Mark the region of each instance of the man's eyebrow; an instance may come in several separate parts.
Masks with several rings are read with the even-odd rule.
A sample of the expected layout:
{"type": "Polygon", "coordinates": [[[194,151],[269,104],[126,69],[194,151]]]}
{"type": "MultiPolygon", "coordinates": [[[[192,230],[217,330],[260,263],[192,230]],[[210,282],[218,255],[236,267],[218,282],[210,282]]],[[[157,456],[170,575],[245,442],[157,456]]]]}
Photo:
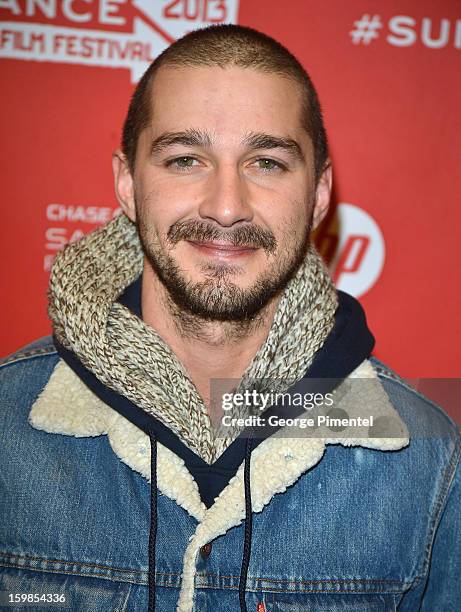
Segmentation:
{"type": "Polygon", "coordinates": [[[206,132],[199,131],[194,129],[184,131],[178,132],[167,132],[152,141],[150,150],[152,154],[158,153],[170,146],[179,144],[185,146],[198,146],[204,148],[210,148],[212,145],[212,137],[206,132]]]}
{"type": "MultiPolygon", "coordinates": [[[[192,129],[178,132],[167,132],[161,135],[152,141],[150,149],[152,155],[161,152],[168,147],[173,145],[194,146],[198,146],[204,148],[211,148],[214,140],[208,132],[192,129]]],[[[279,148],[285,150],[294,158],[304,162],[304,155],[300,146],[294,139],[287,137],[282,137],[264,133],[256,133],[250,132],[243,140],[243,144],[251,149],[272,149],[279,148]]]]}
{"type": "Polygon", "coordinates": [[[281,137],[264,133],[254,133],[252,132],[245,137],[244,142],[250,149],[271,149],[280,148],[286,150],[294,158],[301,161],[305,160],[304,155],[300,146],[294,139],[287,137],[281,137]]]}

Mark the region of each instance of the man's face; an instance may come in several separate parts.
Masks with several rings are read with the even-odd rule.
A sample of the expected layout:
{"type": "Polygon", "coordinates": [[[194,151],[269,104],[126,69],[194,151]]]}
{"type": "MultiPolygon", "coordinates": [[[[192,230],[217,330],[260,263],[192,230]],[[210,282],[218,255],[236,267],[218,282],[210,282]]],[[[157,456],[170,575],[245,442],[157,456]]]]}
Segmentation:
{"type": "Polygon", "coordinates": [[[155,77],[150,125],[140,134],[134,177],[128,176],[127,168],[116,170],[119,198],[128,215],[137,222],[145,254],[153,272],[164,285],[173,299],[182,309],[207,319],[235,321],[254,316],[293,276],[305,256],[314,210],[322,217],[328,204],[324,191],[315,188],[312,144],[301,124],[301,96],[295,84],[283,77],[242,68],[194,67],[190,68],[162,68],[155,77]]]}

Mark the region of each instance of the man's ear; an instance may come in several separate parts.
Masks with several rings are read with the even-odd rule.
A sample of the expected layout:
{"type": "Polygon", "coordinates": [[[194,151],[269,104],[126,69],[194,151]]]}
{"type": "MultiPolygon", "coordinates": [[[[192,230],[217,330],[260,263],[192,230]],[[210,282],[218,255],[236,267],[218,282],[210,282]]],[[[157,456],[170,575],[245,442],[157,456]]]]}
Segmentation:
{"type": "Polygon", "coordinates": [[[313,211],[312,230],[315,230],[327,214],[330,202],[332,187],[332,169],[330,160],[328,160],[322,173],[316,188],[316,193],[314,209],[313,211]]]}
{"type": "Polygon", "coordinates": [[[113,170],[115,191],[118,202],[125,213],[132,221],[136,221],[136,216],[133,179],[125,156],[121,150],[115,150],[112,156],[112,166],[113,170]]]}

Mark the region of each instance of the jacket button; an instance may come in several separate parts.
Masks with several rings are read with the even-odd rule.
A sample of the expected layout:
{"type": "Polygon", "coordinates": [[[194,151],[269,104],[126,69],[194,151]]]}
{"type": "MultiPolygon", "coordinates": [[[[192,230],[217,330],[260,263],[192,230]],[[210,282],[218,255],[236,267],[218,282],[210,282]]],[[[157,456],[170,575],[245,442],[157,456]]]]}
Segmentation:
{"type": "Polygon", "coordinates": [[[212,544],[211,542],[202,546],[200,549],[201,556],[204,558],[207,558],[210,554],[212,550],[212,544]]]}

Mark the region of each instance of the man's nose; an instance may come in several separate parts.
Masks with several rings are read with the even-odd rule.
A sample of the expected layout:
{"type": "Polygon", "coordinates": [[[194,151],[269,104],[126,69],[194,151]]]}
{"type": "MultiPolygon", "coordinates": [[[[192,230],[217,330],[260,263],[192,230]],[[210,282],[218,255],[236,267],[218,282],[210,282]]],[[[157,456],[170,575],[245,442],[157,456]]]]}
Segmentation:
{"type": "Polygon", "coordinates": [[[253,210],[249,203],[249,196],[247,187],[244,179],[241,175],[238,168],[224,167],[217,169],[212,178],[206,183],[206,192],[199,208],[199,213],[202,218],[206,219],[210,219],[222,226],[229,227],[238,222],[245,221],[251,221],[253,218],[253,210]]]}

